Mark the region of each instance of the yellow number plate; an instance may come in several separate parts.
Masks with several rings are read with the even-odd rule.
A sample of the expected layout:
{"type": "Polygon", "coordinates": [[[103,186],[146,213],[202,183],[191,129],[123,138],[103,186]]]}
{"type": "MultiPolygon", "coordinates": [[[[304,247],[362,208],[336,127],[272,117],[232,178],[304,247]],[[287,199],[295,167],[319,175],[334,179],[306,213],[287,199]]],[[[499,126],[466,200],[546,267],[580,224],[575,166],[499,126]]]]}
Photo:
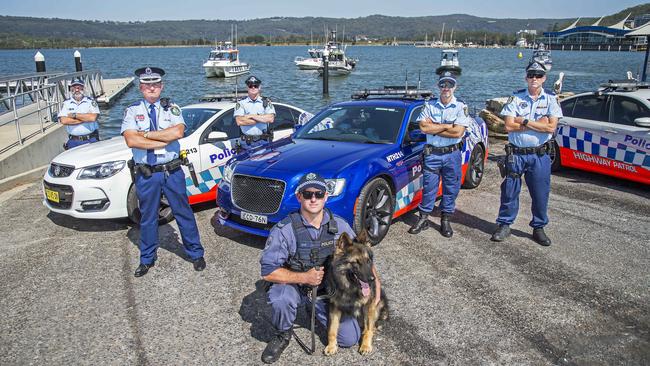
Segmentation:
{"type": "Polygon", "coordinates": [[[46,196],[48,200],[58,203],[60,202],[59,195],[59,193],[58,192],[47,189],[45,189],[46,196]]]}

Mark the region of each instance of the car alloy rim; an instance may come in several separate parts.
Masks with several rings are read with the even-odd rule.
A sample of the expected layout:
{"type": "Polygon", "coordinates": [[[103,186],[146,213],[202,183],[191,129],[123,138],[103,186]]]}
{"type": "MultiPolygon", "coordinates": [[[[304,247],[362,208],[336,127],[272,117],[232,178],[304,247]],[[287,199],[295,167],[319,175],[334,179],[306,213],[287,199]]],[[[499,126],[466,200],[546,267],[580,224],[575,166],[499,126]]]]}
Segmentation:
{"type": "Polygon", "coordinates": [[[475,181],[481,178],[483,173],[483,155],[481,150],[478,150],[475,157],[474,161],[472,161],[472,171],[473,177],[472,177],[475,181]]]}
{"type": "Polygon", "coordinates": [[[390,224],[391,214],[391,201],[389,192],[385,187],[379,186],[370,195],[366,203],[366,215],[365,226],[368,230],[369,235],[373,238],[376,238],[382,235],[387,231],[390,224]]]}

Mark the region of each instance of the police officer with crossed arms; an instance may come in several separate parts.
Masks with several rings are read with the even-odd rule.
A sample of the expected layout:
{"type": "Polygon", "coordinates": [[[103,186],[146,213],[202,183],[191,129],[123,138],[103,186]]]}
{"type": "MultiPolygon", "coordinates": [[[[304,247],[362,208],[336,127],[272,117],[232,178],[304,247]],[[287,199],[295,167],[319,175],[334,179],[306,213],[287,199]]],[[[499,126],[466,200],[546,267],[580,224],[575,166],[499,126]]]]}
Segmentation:
{"type": "MultiPolygon", "coordinates": [[[[268,302],[272,308],[272,323],[276,333],[266,347],[262,355],[262,362],[272,363],[278,360],[280,356],[289,343],[291,336],[291,331],[299,305],[310,303],[311,299],[307,295],[307,289],[321,285],[325,274],[324,266],[336,247],[336,242],[342,233],[347,233],[352,238],[357,236],[345,220],[325,208],[327,197],[327,188],[325,180],[318,173],[308,173],[301,178],[296,189],[296,197],[300,203],[300,210],[291,214],[274,226],[271,230],[260,260],[262,278],[272,284],[268,292],[268,302]]],[[[341,319],[337,342],[340,347],[351,347],[358,343],[361,334],[359,324],[355,318],[347,316],[341,319]]],[[[323,326],[327,326],[328,318],[328,306],[325,300],[319,299],[316,303],[316,318],[323,326]]],[[[380,281],[373,264],[377,294],[381,291],[380,281]]],[[[381,298],[377,295],[377,301],[381,298]]]]}
{"type": "Polygon", "coordinates": [[[166,73],[162,69],[155,67],[145,67],[134,71],[140,82],[139,88],[143,95],[143,99],[129,106],[125,112],[121,132],[132,151],[135,165],[135,185],[141,213],[139,248],[140,252],[140,264],[134,273],[135,277],[144,276],[155,263],[158,244],[158,213],[162,192],[168,200],[177,223],[185,250],[196,271],[205,270],[204,249],[200,242],[199,234],[193,211],[190,207],[186,191],[185,176],[181,167],[179,139],[184,135],[185,125],[180,108],[165,98],[159,98],[164,87],[162,77],[166,73]]]}
{"type": "Polygon", "coordinates": [[[99,141],[98,126],[97,120],[100,111],[96,102],[91,98],[84,95],[85,82],[80,78],[74,78],[70,84],[70,98],[65,100],[58,114],[59,122],[65,126],[69,136],[68,140],[63,147],[67,150],[82,145],[99,141]]]}
{"type": "Polygon", "coordinates": [[[261,88],[261,80],[254,76],[250,76],[245,81],[247,88],[247,97],[237,103],[234,114],[235,120],[242,132],[240,143],[240,147],[245,150],[266,144],[272,139],[270,125],[275,121],[275,109],[269,98],[260,96],[261,88]]]}
{"type": "Polygon", "coordinates": [[[427,143],[423,153],[423,193],[422,200],[419,206],[419,219],[408,231],[412,234],[416,234],[429,227],[428,215],[433,210],[439,187],[440,180],[442,179],[442,199],[440,204],[441,216],[440,233],[445,237],[452,237],[453,231],[449,221],[455,210],[455,201],[460,189],[462,170],[462,139],[469,124],[468,113],[466,105],[454,96],[457,85],[456,75],[446,70],[439,78],[438,85],[440,92],[440,98],[432,100],[426,103],[418,119],[421,131],[426,134],[427,143]]]}
{"type": "Polygon", "coordinates": [[[551,161],[548,152],[551,147],[551,140],[556,129],[558,120],[563,115],[554,93],[543,88],[543,84],[546,80],[546,68],[538,62],[531,62],[526,68],[526,76],[527,88],[517,91],[511,96],[501,112],[505,117],[505,127],[508,133],[508,145],[506,145],[505,178],[501,185],[501,203],[497,220],[498,227],[491,237],[493,241],[501,242],[510,235],[510,226],[516,218],[519,207],[519,196],[524,176],[532,201],[532,219],[529,224],[533,229],[533,239],[539,244],[545,246],[551,245],[551,241],[545,233],[544,228],[549,222],[547,211],[550,189],[551,161]]]}

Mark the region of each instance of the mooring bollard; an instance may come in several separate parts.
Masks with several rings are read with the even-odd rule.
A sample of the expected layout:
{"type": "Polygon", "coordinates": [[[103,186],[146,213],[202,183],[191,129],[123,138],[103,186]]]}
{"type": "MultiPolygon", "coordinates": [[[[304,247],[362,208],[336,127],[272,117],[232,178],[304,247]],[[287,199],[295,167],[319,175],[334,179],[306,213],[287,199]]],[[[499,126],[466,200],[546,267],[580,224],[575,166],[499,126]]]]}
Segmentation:
{"type": "Polygon", "coordinates": [[[41,51],[37,51],[36,55],[35,53],[34,59],[36,66],[36,72],[44,72],[46,71],[44,55],[39,52],[41,51]]]}
{"type": "Polygon", "coordinates": [[[329,64],[328,60],[329,56],[329,51],[324,49],[323,54],[323,95],[329,95],[329,87],[328,83],[329,75],[329,64]]]}
{"type": "Polygon", "coordinates": [[[78,72],[82,71],[81,55],[79,51],[77,50],[75,50],[74,55],[75,62],[75,66],[76,72],[78,72]]]}

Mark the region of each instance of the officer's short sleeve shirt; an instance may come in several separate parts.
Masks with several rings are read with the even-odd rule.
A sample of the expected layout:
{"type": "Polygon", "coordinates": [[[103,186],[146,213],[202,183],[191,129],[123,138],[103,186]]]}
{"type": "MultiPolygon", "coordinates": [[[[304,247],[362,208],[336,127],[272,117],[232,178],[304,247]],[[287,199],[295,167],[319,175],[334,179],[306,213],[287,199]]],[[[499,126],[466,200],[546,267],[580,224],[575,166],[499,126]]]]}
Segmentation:
{"type": "MultiPolygon", "coordinates": [[[[438,98],[426,102],[418,119],[419,122],[430,118],[433,123],[444,124],[454,124],[463,126],[468,129],[470,122],[466,105],[454,96],[448,105],[443,105],[438,98]]],[[[462,141],[462,137],[456,138],[443,137],[436,135],[426,134],[427,143],[433,146],[440,147],[456,144],[462,141]]]]}
{"type": "MultiPolygon", "coordinates": [[[[275,114],[275,110],[273,104],[269,102],[265,108],[263,100],[260,96],[254,100],[250,99],[250,97],[246,97],[237,103],[234,113],[235,117],[239,116],[250,115],[275,114]]],[[[255,125],[241,126],[241,129],[244,134],[251,136],[257,136],[266,132],[268,124],[264,123],[256,123],[255,125]]]]}
{"type": "MultiPolygon", "coordinates": [[[[78,102],[72,98],[65,100],[58,114],[59,118],[68,116],[73,113],[82,114],[99,114],[100,112],[97,103],[91,98],[85,96],[82,100],[78,102]]],[[[90,134],[98,129],[98,124],[95,120],[91,122],[85,122],[74,125],[66,125],[66,130],[70,135],[79,136],[90,134]]]]}
{"type": "MultiPolygon", "coordinates": [[[[536,101],[531,97],[526,88],[521,90],[516,91],[506,104],[501,112],[502,116],[523,117],[531,121],[538,120],[544,116],[561,118],[563,115],[557,99],[554,94],[542,89],[536,101]]],[[[535,147],[543,144],[552,138],[552,133],[541,132],[530,129],[522,131],[509,132],[508,136],[509,142],[514,145],[520,147],[535,147]]]]}

